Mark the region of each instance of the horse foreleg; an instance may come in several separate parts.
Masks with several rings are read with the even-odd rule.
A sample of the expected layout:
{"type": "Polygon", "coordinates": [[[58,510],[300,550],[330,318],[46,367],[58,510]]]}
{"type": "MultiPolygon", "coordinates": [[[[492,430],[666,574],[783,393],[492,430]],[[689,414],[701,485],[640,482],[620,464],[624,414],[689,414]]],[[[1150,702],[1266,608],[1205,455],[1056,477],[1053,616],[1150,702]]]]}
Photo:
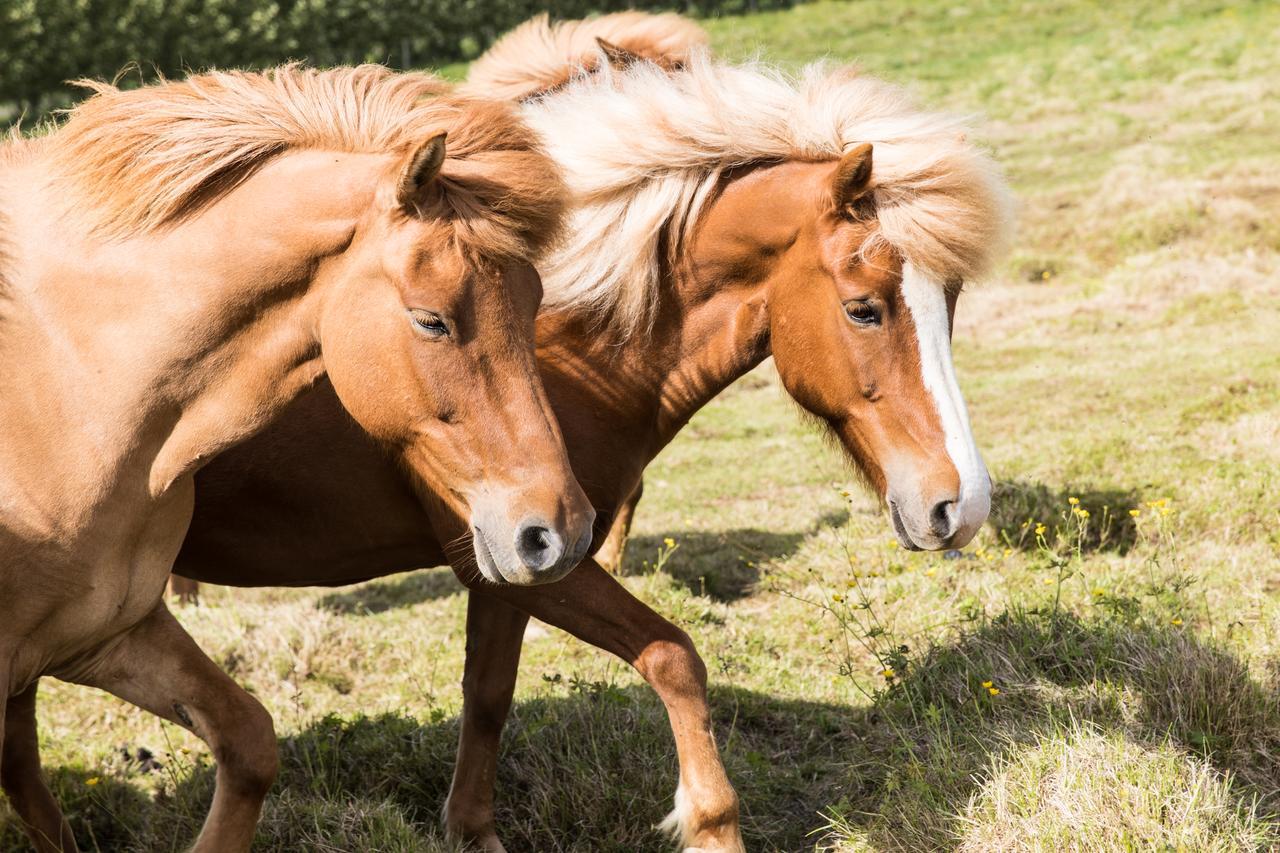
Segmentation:
{"type": "Polygon", "coordinates": [[[462,685],[464,698],[460,737],[454,774],[444,813],[445,825],[449,836],[488,853],[503,853],[504,849],[496,834],[494,819],[494,788],[501,732],[510,709],[528,614],[481,592],[472,592],[468,600],[466,658],[462,685]]]}
{"type": "Polygon", "coordinates": [[[75,681],[102,689],[192,731],[209,745],[217,763],[216,785],[211,809],[194,846],[193,853],[218,853],[249,850],[264,800],[278,769],[277,745],[270,716],[260,703],[235,683],[207,657],[161,602],[150,614],[130,630],[75,681]]]}
{"type": "MultiPolygon", "coordinates": [[[[590,558],[559,582],[533,587],[487,587],[486,592],[631,663],[659,695],[667,710],[676,743],[681,775],[674,810],[663,826],[678,835],[687,851],[743,851],[738,819],[738,798],[725,773],[714,737],[706,691],[707,672],[688,635],[630,594],[590,558]]],[[[485,689],[497,693],[497,686],[485,689]]]]}
{"type": "Polygon", "coordinates": [[[38,682],[34,682],[26,690],[8,700],[3,723],[3,751],[0,755],[0,784],[38,853],[74,853],[77,849],[71,828],[43,777],[39,753],[35,707],[38,682]]]}
{"type": "Polygon", "coordinates": [[[595,555],[596,562],[607,571],[614,574],[620,572],[631,527],[637,505],[643,494],[643,479],[640,479],[630,495],[619,508],[604,542],[595,555]]]}

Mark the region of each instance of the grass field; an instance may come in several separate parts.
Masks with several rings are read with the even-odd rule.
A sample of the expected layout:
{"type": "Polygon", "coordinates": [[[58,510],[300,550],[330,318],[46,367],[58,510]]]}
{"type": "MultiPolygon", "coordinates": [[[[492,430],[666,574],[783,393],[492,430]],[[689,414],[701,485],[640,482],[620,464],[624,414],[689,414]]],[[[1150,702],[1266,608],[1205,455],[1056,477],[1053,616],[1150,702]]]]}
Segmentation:
{"type": "MultiPolygon", "coordinates": [[[[710,23],[714,47],[732,57],[759,55],[794,66],[823,55],[855,60],[941,106],[984,116],[984,137],[1007,168],[1022,205],[1016,249],[995,280],[962,298],[955,347],[975,431],[999,487],[991,523],[960,557],[904,554],[892,546],[887,521],[820,436],[801,423],[767,364],[709,406],[651,468],[628,559],[629,588],[692,633],[712,673],[712,699],[726,763],[743,800],[744,830],[751,850],[1249,850],[1280,845],[1280,203],[1280,5],[1261,2],[896,2],[868,0],[710,23]]],[[[204,605],[178,614],[202,645],[274,713],[284,765],[260,830],[259,850],[447,850],[436,824],[453,765],[465,598],[447,570],[431,570],[339,591],[205,591],[204,605]]],[[[500,827],[514,851],[643,851],[668,849],[652,827],[668,809],[677,778],[673,746],[660,703],[622,664],[551,629],[532,626],[499,777],[500,827]]],[[[203,818],[212,784],[208,754],[186,733],[104,696],[49,682],[40,705],[46,763],[83,844],[105,849],[178,850],[203,818]]],[[[0,812],[0,849],[23,849],[17,827],[0,812]]]]}

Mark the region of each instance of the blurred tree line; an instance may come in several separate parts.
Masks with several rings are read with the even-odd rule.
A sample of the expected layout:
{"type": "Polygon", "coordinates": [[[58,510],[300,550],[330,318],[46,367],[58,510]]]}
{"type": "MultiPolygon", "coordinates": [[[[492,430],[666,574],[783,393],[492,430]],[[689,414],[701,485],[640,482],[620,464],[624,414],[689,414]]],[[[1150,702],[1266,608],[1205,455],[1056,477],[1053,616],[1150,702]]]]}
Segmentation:
{"type": "Polygon", "coordinates": [[[670,0],[658,2],[615,0],[564,0],[546,5],[523,0],[0,0],[0,102],[30,116],[70,101],[76,94],[64,81],[77,77],[111,78],[134,63],[150,78],[152,70],[177,77],[187,70],[215,67],[264,67],[295,59],[321,65],[374,61],[400,68],[432,66],[472,58],[509,28],[544,10],[561,19],[630,8],[672,10],[696,14],[733,13],[791,5],[792,0],[670,0]]]}

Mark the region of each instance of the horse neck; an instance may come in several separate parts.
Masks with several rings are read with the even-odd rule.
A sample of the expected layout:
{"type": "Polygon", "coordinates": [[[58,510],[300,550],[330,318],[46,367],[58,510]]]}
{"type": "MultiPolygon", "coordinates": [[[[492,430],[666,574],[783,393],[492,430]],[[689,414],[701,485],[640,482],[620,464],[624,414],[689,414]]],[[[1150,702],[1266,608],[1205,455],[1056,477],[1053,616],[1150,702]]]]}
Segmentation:
{"type": "Polygon", "coordinates": [[[591,321],[568,310],[539,317],[539,360],[549,395],[560,419],[575,470],[597,507],[606,508],[625,497],[643,469],[703,406],[770,355],[768,309],[765,292],[768,262],[725,262],[723,246],[727,239],[737,244],[743,257],[755,254],[727,218],[714,215],[720,198],[705,211],[704,220],[719,224],[690,241],[681,255],[662,268],[660,296],[650,331],[640,330],[621,341],[591,321]]]}
{"type": "Polygon", "coordinates": [[[6,431],[31,428],[55,410],[64,416],[36,455],[57,470],[75,471],[80,463],[67,457],[92,458],[104,488],[134,487],[156,497],[201,461],[259,429],[320,374],[319,350],[313,331],[322,295],[315,286],[318,265],[348,245],[362,204],[370,201],[375,170],[372,156],[309,151],[287,154],[267,164],[232,191],[187,220],[160,230],[115,241],[54,242],[70,229],[47,209],[22,228],[18,320],[0,333],[0,346],[11,366],[40,375],[40,393],[1,407],[0,422],[6,431]]]}

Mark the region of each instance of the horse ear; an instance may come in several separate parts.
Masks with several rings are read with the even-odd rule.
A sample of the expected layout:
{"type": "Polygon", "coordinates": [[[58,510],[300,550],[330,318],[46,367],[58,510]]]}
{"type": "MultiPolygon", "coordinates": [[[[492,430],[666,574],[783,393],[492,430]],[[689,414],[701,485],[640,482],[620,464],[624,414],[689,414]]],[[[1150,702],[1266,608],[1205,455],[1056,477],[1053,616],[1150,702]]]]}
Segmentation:
{"type": "Polygon", "coordinates": [[[446,155],[446,132],[441,131],[422,144],[413,154],[400,177],[397,188],[397,198],[400,206],[410,207],[422,189],[438,176],[446,155]]]}
{"type": "Polygon", "coordinates": [[[610,65],[616,69],[623,69],[644,59],[636,53],[597,36],[595,40],[600,49],[604,52],[606,58],[610,65]]]}
{"type": "Polygon", "coordinates": [[[872,154],[873,146],[869,143],[861,143],[843,155],[835,172],[832,187],[832,197],[837,208],[843,209],[867,192],[872,172],[872,154]]]}

